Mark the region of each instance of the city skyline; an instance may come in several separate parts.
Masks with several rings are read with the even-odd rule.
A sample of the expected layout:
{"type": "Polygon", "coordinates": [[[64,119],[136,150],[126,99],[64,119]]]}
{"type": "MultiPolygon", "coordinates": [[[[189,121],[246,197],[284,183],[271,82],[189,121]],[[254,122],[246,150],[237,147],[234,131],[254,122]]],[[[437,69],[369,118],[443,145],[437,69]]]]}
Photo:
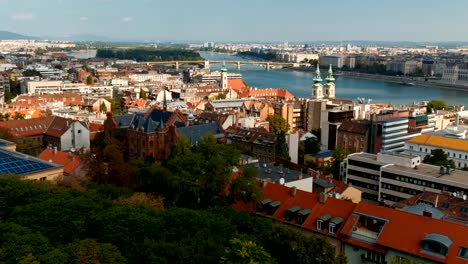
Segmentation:
{"type": "Polygon", "coordinates": [[[390,3],[384,3],[367,0],[355,1],[336,0],[325,2],[316,2],[301,0],[291,1],[268,1],[264,0],[252,1],[240,0],[235,2],[207,0],[186,2],[180,1],[138,0],[134,1],[118,0],[84,0],[79,3],[69,0],[46,0],[42,1],[22,0],[0,0],[0,23],[6,31],[44,38],[64,39],[88,36],[113,40],[140,41],[285,41],[293,42],[354,40],[431,42],[452,41],[468,41],[468,28],[456,26],[463,23],[463,11],[468,9],[468,4],[455,1],[445,1],[443,6],[439,1],[407,1],[397,0],[390,3]]]}

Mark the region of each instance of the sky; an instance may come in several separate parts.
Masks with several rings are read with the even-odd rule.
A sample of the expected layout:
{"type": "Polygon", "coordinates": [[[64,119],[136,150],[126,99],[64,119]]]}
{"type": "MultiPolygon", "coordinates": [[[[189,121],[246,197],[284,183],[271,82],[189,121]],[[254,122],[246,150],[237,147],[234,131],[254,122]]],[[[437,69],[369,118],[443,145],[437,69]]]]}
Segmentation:
{"type": "Polygon", "coordinates": [[[393,41],[468,41],[468,19],[464,18],[464,14],[468,8],[468,1],[461,0],[289,0],[0,0],[0,30],[42,37],[66,38],[73,35],[94,35],[108,38],[137,41],[207,41],[223,42],[232,41],[271,41],[286,42],[360,40],[393,41]]]}

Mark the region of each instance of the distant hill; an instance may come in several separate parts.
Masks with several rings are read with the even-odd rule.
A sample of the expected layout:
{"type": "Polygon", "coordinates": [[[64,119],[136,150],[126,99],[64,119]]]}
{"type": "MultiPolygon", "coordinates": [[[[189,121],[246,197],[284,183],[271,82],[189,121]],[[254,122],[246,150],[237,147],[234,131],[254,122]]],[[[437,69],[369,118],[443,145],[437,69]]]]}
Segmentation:
{"type": "Polygon", "coordinates": [[[22,39],[39,39],[36,37],[29,36],[18,34],[13,32],[5,31],[0,31],[0,39],[11,39],[15,40],[22,39]]]}

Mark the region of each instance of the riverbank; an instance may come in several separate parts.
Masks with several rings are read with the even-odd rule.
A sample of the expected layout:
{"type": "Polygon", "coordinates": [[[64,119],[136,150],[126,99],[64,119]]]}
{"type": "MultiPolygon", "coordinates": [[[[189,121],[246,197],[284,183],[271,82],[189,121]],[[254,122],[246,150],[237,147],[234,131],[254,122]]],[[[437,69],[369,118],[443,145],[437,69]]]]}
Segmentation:
{"type": "MultiPolygon", "coordinates": [[[[343,71],[341,75],[350,78],[358,79],[375,80],[387,82],[392,83],[400,84],[403,82],[408,82],[408,78],[397,76],[391,76],[375,74],[352,72],[343,71]]],[[[437,80],[430,80],[426,81],[424,77],[415,77],[409,80],[416,85],[414,86],[420,86],[438,88],[455,90],[468,92],[468,84],[455,84],[445,83],[441,81],[437,80]]]]}

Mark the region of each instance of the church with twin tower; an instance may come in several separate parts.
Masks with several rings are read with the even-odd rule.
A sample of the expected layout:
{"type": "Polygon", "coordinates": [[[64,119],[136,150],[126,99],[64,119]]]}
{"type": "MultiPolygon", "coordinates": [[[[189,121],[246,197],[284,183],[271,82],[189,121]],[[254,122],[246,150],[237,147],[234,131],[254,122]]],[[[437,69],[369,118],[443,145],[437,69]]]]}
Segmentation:
{"type": "Polygon", "coordinates": [[[322,79],[321,77],[319,65],[317,64],[316,74],[313,80],[312,93],[312,98],[315,99],[334,99],[335,97],[335,84],[334,82],[335,80],[333,76],[332,65],[330,65],[326,79],[325,78],[326,82],[324,86],[322,83],[322,79]]]}

